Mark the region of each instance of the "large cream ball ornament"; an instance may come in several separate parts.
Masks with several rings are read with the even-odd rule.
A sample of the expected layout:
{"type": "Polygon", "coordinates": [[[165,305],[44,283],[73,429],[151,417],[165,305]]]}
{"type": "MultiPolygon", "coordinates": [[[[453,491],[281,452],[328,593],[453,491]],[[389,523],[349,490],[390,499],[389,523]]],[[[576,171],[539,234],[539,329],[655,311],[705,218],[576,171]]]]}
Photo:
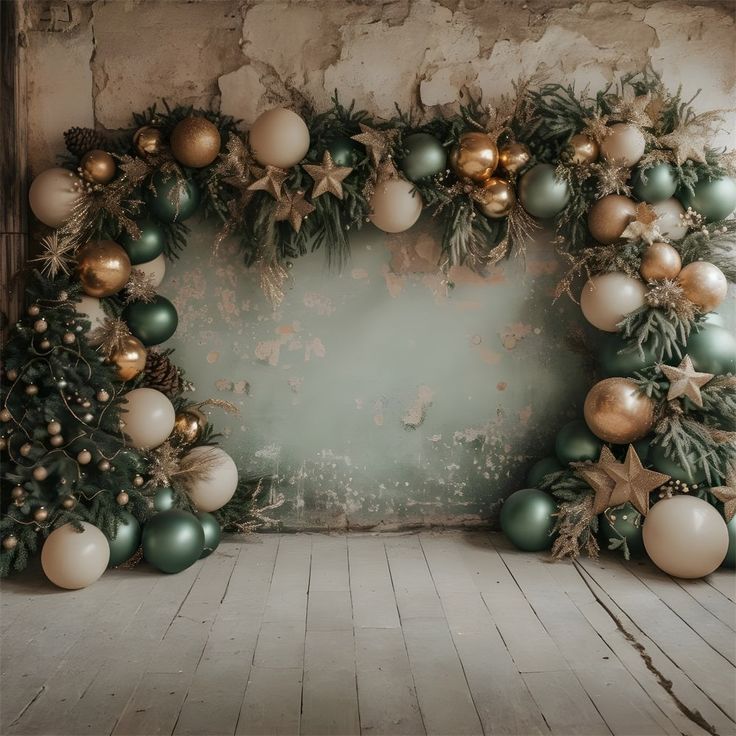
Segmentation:
{"type": "Polygon", "coordinates": [[[211,512],[221,508],[231,499],[235,492],[238,482],[238,474],[236,464],[229,455],[219,447],[207,446],[197,446],[183,457],[183,464],[193,466],[202,465],[204,469],[198,478],[188,487],[187,491],[191,501],[198,511],[211,512]]]}
{"type": "Polygon", "coordinates": [[[389,179],[376,185],[371,202],[371,210],[370,221],[381,230],[388,233],[398,233],[407,230],[416,223],[421,213],[423,205],[422,199],[412,183],[402,179],[389,179]]]}
{"type": "Polygon", "coordinates": [[[102,307],[101,299],[94,297],[84,295],[75,306],[76,312],[86,318],[90,323],[90,329],[87,335],[87,339],[90,345],[95,346],[99,345],[102,341],[102,337],[99,331],[103,326],[107,316],[102,307]]]}
{"type": "Polygon", "coordinates": [[[108,565],[110,554],[109,543],[102,531],[93,525],[86,522],[81,522],[84,531],[79,531],[71,524],[66,524],[52,531],[44,543],[41,554],[41,564],[46,577],[58,587],[74,590],[86,587],[97,580],[105,571],[108,565]]]}
{"type": "Polygon", "coordinates": [[[657,567],[673,577],[689,579],[700,578],[709,574],[719,567],[726,555],[729,543],[728,528],[721,514],[707,502],[694,496],[679,495],[655,503],[646,517],[643,527],[643,541],[647,554],[657,567]]]}
{"type": "Polygon", "coordinates": [[[75,205],[83,190],[82,180],[72,172],[64,168],[56,167],[41,172],[33,181],[29,190],[29,205],[36,218],[49,227],[58,228],[68,220],[72,213],[75,205]]]}
{"type": "Polygon", "coordinates": [[[300,116],[292,111],[282,108],[274,108],[261,114],[252,125],[249,132],[249,144],[255,158],[261,164],[287,169],[299,163],[305,156],[309,149],[310,141],[309,131],[305,122],[300,116]]]}
{"type": "Polygon", "coordinates": [[[631,167],[638,163],[644,154],[646,144],[644,135],[638,127],[625,123],[618,123],[610,126],[608,135],[603,138],[600,147],[602,157],[608,161],[622,166],[631,167]]]}
{"type": "Polygon", "coordinates": [[[171,402],[162,392],[149,388],[136,388],[125,394],[121,409],[121,418],[124,423],[124,431],[133,447],[139,449],[151,449],[159,446],[168,438],[173,429],[175,421],[175,410],[171,402]]]}
{"type": "Polygon", "coordinates": [[[618,332],[618,325],[626,315],[642,307],[645,302],[646,287],[642,281],[620,272],[611,272],[594,276],[585,284],[581,293],[580,301],[581,309],[587,321],[600,330],[608,332],[618,332]]]}
{"type": "Polygon", "coordinates": [[[133,266],[133,270],[140,270],[149,281],[153,287],[158,287],[164,280],[166,269],[166,260],[164,255],[160,254],[155,259],[133,266]]]}
{"type": "Polygon", "coordinates": [[[685,210],[680,202],[676,198],[671,198],[652,206],[658,217],[656,224],[662,236],[667,239],[676,241],[682,239],[687,233],[687,225],[685,225],[682,218],[685,214],[685,210]]]}

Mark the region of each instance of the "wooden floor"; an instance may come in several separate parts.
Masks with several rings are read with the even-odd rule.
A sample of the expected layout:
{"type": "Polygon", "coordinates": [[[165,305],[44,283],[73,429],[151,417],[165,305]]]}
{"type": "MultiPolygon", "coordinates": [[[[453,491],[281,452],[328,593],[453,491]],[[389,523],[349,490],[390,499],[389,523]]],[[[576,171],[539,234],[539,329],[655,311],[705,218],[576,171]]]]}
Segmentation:
{"type": "Polygon", "coordinates": [[[734,734],[736,730],[736,626],[734,576],[722,570],[703,581],[674,581],[644,563],[624,565],[615,558],[577,564],[550,564],[543,555],[517,553],[497,535],[452,532],[397,535],[261,535],[224,541],[216,553],[177,576],[161,575],[142,565],[130,571],[113,570],[86,591],[60,592],[44,581],[36,569],[4,584],[2,599],[2,734],[418,734],[734,734]]]}

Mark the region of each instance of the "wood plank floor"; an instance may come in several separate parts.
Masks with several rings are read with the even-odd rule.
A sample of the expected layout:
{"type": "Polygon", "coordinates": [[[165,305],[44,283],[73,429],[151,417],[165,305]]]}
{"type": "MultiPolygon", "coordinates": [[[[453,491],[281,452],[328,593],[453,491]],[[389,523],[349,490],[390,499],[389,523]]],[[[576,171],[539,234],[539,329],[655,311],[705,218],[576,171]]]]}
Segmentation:
{"type": "Polygon", "coordinates": [[[453,532],[385,535],[263,535],[225,540],[214,554],[177,576],[162,575],[146,567],[111,571],[86,591],[58,592],[34,568],[2,585],[0,732],[5,735],[152,734],[199,735],[322,734],[381,736],[385,734],[551,734],[570,735],[736,734],[736,584],[732,571],[718,571],[704,581],[675,581],[643,562],[624,564],[618,558],[551,564],[545,556],[516,552],[499,535],[453,532]]]}

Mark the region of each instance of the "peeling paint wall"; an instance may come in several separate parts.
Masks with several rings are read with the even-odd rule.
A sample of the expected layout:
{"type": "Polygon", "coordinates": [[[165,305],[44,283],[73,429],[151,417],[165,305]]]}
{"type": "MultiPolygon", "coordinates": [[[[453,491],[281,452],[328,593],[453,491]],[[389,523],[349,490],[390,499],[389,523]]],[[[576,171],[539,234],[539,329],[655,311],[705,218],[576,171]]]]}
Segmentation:
{"type": "MultiPolygon", "coordinates": [[[[320,252],[295,262],[291,287],[282,306],[274,313],[260,294],[256,277],[242,266],[234,245],[211,256],[212,229],[196,225],[185,256],[170,267],[162,291],[177,303],[181,328],[171,343],[197,387],[195,398],[229,398],[241,407],[241,417],[216,416],[224,444],[246,474],[275,474],[274,492],[284,492],[287,502],[277,514],[293,527],[382,526],[423,522],[471,524],[493,515],[500,499],[520,485],[528,459],[549,450],[557,425],[578,414],[588,384],[581,358],[566,347],[566,334],[581,321],[578,308],[568,303],[551,304],[550,294],[560,268],[544,235],[531,249],[526,263],[503,264],[483,279],[461,269],[450,275],[456,286],[451,291],[436,268],[437,242],[430,219],[408,233],[391,239],[368,227],[352,238],[353,259],[341,274],[329,273],[320,252]]],[[[682,84],[686,97],[700,89],[703,108],[732,107],[736,85],[734,10],[732,2],[570,2],[566,0],[431,0],[278,2],[274,0],[105,0],[27,2],[31,172],[45,168],[63,148],[62,131],[71,125],[128,126],[130,113],[161,99],[217,107],[249,124],[266,107],[309,99],[320,109],[334,92],[378,113],[392,114],[394,102],[418,115],[450,108],[462,88],[492,98],[510,90],[513,79],[543,66],[551,80],[601,87],[620,73],[652,65],[672,87],[682,84]]]]}

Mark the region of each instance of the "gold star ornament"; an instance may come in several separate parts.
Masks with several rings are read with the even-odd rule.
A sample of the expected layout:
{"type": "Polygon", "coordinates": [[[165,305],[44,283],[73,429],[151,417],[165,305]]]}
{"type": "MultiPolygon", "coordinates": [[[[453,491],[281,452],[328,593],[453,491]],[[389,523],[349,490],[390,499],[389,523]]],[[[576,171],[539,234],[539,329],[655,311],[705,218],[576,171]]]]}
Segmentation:
{"type": "Polygon", "coordinates": [[[350,167],[336,166],[333,161],[329,151],[325,151],[321,165],[309,164],[304,164],[303,167],[314,181],[311,197],[314,199],[326,193],[332,194],[339,199],[343,199],[343,194],[342,181],[354,170],[350,167]]]}
{"type": "Polygon", "coordinates": [[[629,500],[642,515],[647,515],[649,507],[649,494],[669,480],[671,476],[644,468],[634,447],[629,445],[624,463],[617,463],[607,466],[604,470],[615,483],[610,500],[613,505],[619,505],[629,500]]]}
{"type": "Polygon", "coordinates": [[[614,121],[621,121],[635,125],[639,127],[653,127],[652,119],[648,113],[648,109],[652,101],[651,93],[640,95],[635,95],[632,89],[627,87],[624,95],[618,98],[616,102],[612,107],[610,119],[614,121]]]}
{"type": "Polygon", "coordinates": [[[610,500],[615,483],[606,471],[608,467],[618,464],[612,452],[607,446],[603,446],[597,463],[574,463],[575,472],[592,488],[595,494],[593,505],[594,514],[600,514],[611,505],[610,500]]]}
{"type": "Polygon", "coordinates": [[[275,221],[288,221],[291,225],[295,232],[299,233],[304,219],[315,209],[313,205],[306,200],[302,191],[286,192],[278,202],[276,206],[275,215],[275,221]]]}
{"type": "Polygon", "coordinates": [[[258,170],[257,174],[258,178],[251,184],[247,187],[249,191],[265,191],[278,201],[283,197],[282,188],[285,181],[288,176],[288,172],[283,169],[269,165],[263,170],[258,170]]]}
{"type": "Polygon", "coordinates": [[[398,130],[392,129],[386,131],[375,129],[361,123],[359,124],[362,133],[350,137],[365,146],[368,151],[374,166],[378,166],[384,158],[388,158],[394,142],[398,134],[398,130]]]}
{"type": "Polygon", "coordinates": [[[705,163],[705,150],[707,139],[702,126],[685,124],[680,126],[671,133],[662,136],[658,139],[659,145],[672,150],[678,166],[687,160],[705,163]]]}
{"type": "Polygon", "coordinates": [[[642,202],[637,205],[635,219],[628,224],[620,237],[634,241],[642,241],[649,245],[663,239],[657,223],[659,216],[651,205],[642,202]]]}
{"type": "Polygon", "coordinates": [[[724,504],[724,516],[727,523],[736,515],[736,465],[732,465],[726,474],[725,480],[725,484],[722,486],[711,488],[709,492],[724,504]]]}
{"type": "Polygon", "coordinates": [[[690,356],[686,355],[678,367],[668,366],[663,364],[658,367],[670,383],[667,398],[670,401],[680,397],[686,397],[699,407],[704,406],[700,388],[709,382],[714,378],[714,374],[699,372],[695,371],[690,356]]]}

